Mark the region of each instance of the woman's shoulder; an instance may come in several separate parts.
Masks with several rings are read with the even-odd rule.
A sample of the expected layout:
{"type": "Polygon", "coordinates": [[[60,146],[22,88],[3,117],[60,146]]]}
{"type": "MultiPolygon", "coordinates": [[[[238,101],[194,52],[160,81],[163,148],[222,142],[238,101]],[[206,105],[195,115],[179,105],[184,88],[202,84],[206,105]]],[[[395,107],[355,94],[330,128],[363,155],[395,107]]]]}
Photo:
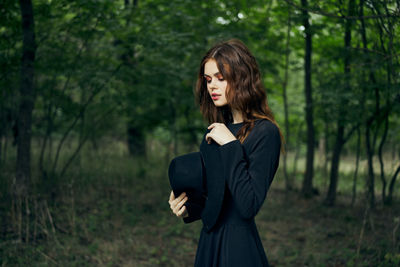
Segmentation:
{"type": "Polygon", "coordinates": [[[255,121],[255,125],[243,144],[247,151],[251,153],[256,150],[269,151],[273,147],[280,147],[281,143],[280,134],[278,126],[274,123],[267,119],[260,119],[255,121]]]}
{"type": "Polygon", "coordinates": [[[267,119],[259,119],[255,121],[255,125],[253,129],[258,135],[278,135],[279,137],[279,129],[277,125],[271,121],[267,119]]]}
{"type": "Polygon", "coordinates": [[[249,134],[244,143],[244,144],[253,148],[254,150],[254,146],[258,146],[260,143],[267,143],[271,142],[276,143],[280,143],[280,132],[278,126],[274,123],[267,119],[260,119],[255,121],[255,124],[252,130],[249,134]]]}

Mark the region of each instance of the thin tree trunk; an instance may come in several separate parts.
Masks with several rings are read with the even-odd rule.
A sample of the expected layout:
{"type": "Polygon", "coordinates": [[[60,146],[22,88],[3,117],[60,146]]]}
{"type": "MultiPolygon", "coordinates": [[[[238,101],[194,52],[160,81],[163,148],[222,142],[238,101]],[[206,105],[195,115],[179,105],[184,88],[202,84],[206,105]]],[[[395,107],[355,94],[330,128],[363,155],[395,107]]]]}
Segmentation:
{"type": "MultiPolygon", "coordinates": [[[[284,110],[285,126],[286,138],[285,136],[286,142],[286,146],[285,150],[288,151],[290,135],[289,120],[289,111],[287,95],[287,89],[288,79],[289,67],[290,43],[291,21],[291,10],[289,5],[288,9],[287,32],[286,46],[285,57],[285,72],[283,84],[283,94],[284,110]]],[[[285,180],[285,185],[287,191],[292,189],[292,183],[287,171],[287,152],[283,156],[283,169],[285,180]]]]}
{"type": "MultiPolygon", "coordinates": [[[[325,145],[324,163],[323,169],[324,177],[327,177],[328,175],[328,170],[329,154],[330,147],[328,142],[329,132],[329,128],[327,122],[325,121],[324,133],[325,145]]],[[[325,183],[324,188],[326,188],[326,184],[325,183]]],[[[324,180],[327,181],[327,178],[324,180]]]]}
{"type": "Polygon", "coordinates": [[[3,136],[4,135],[0,134],[0,170],[2,166],[2,162],[3,156],[2,154],[3,150],[3,136]]]}
{"type": "Polygon", "coordinates": [[[386,201],[386,188],[387,184],[384,171],[383,152],[383,147],[385,143],[388,131],[388,120],[389,122],[388,115],[385,119],[385,125],[384,132],[379,145],[378,151],[378,155],[380,166],[380,176],[382,184],[382,202],[385,203],[386,201]]]}
{"type": "Polygon", "coordinates": [[[305,96],[306,104],[305,111],[306,115],[307,135],[307,147],[306,168],[302,188],[302,192],[305,197],[311,197],[313,193],[313,176],[314,154],[314,148],[315,138],[313,120],[313,109],[312,94],[311,71],[312,43],[312,36],[311,27],[309,21],[309,15],[307,10],[308,4],[308,0],[302,0],[301,3],[304,9],[302,10],[304,31],[306,35],[305,42],[305,52],[304,63],[305,77],[304,81],[305,85],[305,96]]]}
{"type": "Polygon", "coordinates": [[[368,168],[367,189],[367,198],[372,209],[375,205],[374,184],[374,180],[373,159],[373,149],[371,148],[370,135],[370,128],[372,123],[372,119],[367,120],[366,129],[366,148],[368,163],[368,168]]]}
{"type": "Polygon", "coordinates": [[[321,135],[318,140],[318,169],[322,170],[324,166],[324,162],[323,159],[326,153],[325,145],[326,141],[324,137],[324,136],[321,135]]]}
{"type": "Polygon", "coordinates": [[[130,125],[127,130],[128,136],[128,146],[129,152],[131,156],[140,156],[145,155],[146,150],[145,143],[145,136],[142,129],[139,127],[135,127],[137,126],[130,125]]]}
{"type": "Polygon", "coordinates": [[[359,164],[360,153],[360,149],[361,135],[360,128],[357,128],[357,138],[356,157],[356,161],[354,174],[353,178],[352,195],[351,206],[354,206],[355,201],[356,197],[356,189],[358,172],[359,164]]]}
{"type": "Polygon", "coordinates": [[[179,144],[178,139],[178,135],[177,118],[176,113],[175,104],[173,104],[171,105],[172,117],[172,121],[170,126],[171,134],[173,142],[173,151],[174,155],[177,155],[178,153],[178,148],[179,144]]]}
{"type": "MultiPolygon", "coordinates": [[[[333,151],[332,159],[331,163],[330,182],[326,199],[325,200],[325,204],[331,206],[335,204],[337,187],[340,158],[341,153],[344,143],[344,138],[343,140],[344,132],[344,126],[342,125],[338,125],[338,130],[336,138],[335,145],[333,151]]],[[[340,122],[337,123],[340,124],[340,122]]]]}
{"type": "MultiPolygon", "coordinates": [[[[331,206],[335,204],[337,188],[339,171],[340,157],[342,149],[346,141],[344,137],[345,127],[345,123],[346,111],[348,99],[340,96],[340,107],[337,124],[337,135],[335,143],[334,150],[332,158],[332,162],[330,176],[330,183],[325,203],[331,206]]],[[[350,79],[351,69],[350,65],[351,61],[351,42],[352,20],[346,20],[345,25],[344,47],[345,49],[344,67],[345,83],[345,91],[351,90],[350,79]]],[[[355,0],[349,0],[348,7],[348,11],[349,17],[353,15],[355,4],[355,0]]]]}
{"type": "Polygon", "coordinates": [[[4,137],[3,153],[3,157],[2,155],[3,161],[4,163],[7,162],[7,154],[8,144],[9,142],[7,132],[4,137]]]}
{"type": "MultiPolygon", "coordinates": [[[[382,50],[385,51],[385,44],[387,44],[387,53],[389,57],[386,62],[387,78],[387,88],[389,92],[392,90],[392,75],[396,81],[397,71],[393,71],[393,45],[394,33],[393,24],[390,17],[387,20],[386,34],[389,38],[389,42],[384,42],[383,40],[382,31],[380,31],[380,37],[382,50]]],[[[382,200],[384,204],[387,203],[386,194],[386,185],[387,185],[385,176],[384,171],[383,152],[383,148],[388,132],[389,116],[391,108],[384,114],[385,120],[384,132],[379,146],[378,154],[381,170],[382,192],[382,200]]],[[[386,102],[388,107],[391,105],[390,102],[391,95],[386,93],[386,102]]],[[[387,3],[384,3],[386,14],[389,14],[389,11],[387,7],[387,3]]],[[[380,19],[383,25],[383,19],[380,19]]],[[[376,11],[379,11],[378,7],[376,11]]]]}
{"type": "MultiPolygon", "coordinates": [[[[293,174],[296,175],[297,171],[298,157],[299,159],[300,151],[300,142],[296,142],[295,153],[293,163],[293,174]]],[[[297,133],[296,140],[300,140],[301,136],[301,133],[302,123],[299,123],[297,133]]]]}
{"type": "Polygon", "coordinates": [[[39,169],[41,174],[44,175],[45,170],[44,169],[44,156],[47,144],[47,142],[50,138],[52,131],[53,125],[51,115],[51,105],[49,102],[49,105],[47,113],[47,121],[46,134],[44,138],[43,139],[40,153],[39,160],[39,169]]]}
{"type": "Polygon", "coordinates": [[[393,198],[393,193],[394,187],[396,180],[397,177],[400,172],[400,165],[399,165],[396,170],[391,180],[389,187],[388,196],[385,204],[389,205],[392,204],[393,198]]]}
{"type": "MultiPolygon", "coordinates": [[[[365,139],[366,145],[366,151],[368,163],[367,189],[367,201],[369,201],[369,204],[373,209],[375,205],[374,186],[373,158],[374,151],[373,150],[373,146],[371,147],[370,133],[370,129],[373,123],[374,117],[372,116],[366,120],[366,126],[365,133],[366,141],[365,139]]],[[[361,28],[360,27],[363,46],[363,48],[367,51],[368,47],[367,43],[365,22],[363,18],[364,13],[363,12],[364,4],[364,0],[360,0],[360,5],[359,3],[360,8],[361,28]]],[[[379,92],[377,89],[376,81],[374,73],[370,69],[369,73],[369,77],[370,81],[374,86],[376,98],[376,108],[375,112],[377,113],[379,110],[379,92]]],[[[368,57],[366,59],[366,63],[369,64],[371,63],[368,57]]],[[[367,52],[364,53],[367,57],[367,52]]]]}

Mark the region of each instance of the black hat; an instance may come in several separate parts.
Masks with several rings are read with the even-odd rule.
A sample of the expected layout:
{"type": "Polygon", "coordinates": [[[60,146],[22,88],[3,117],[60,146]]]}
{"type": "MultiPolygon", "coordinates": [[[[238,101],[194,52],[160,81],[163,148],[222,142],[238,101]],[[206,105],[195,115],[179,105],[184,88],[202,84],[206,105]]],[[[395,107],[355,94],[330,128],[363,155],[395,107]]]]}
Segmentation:
{"type": "Polygon", "coordinates": [[[203,161],[200,152],[193,152],[188,154],[182,155],[177,157],[172,160],[169,166],[169,172],[168,170],[170,184],[174,193],[175,197],[178,197],[182,192],[186,192],[188,199],[192,201],[192,200],[200,198],[204,192],[204,188],[203,184],[205,181],[204,177],[205,173],[203,161]]]}
{"type": "Polygon", "coordinates": [[[171,162],[169,166],[169,178],[171,186],[175,196],[179,196],[182,192],[186,192],[189,202],[197,203],[205,207],[200,215],[206,231],[210,232],[216,223],[221,210],[224,197],[225,187],[224,171],[221,165],[221,158],[219,150],[219,145],[213,141],[209,144],[203,139],[200,148],[200,152],[195,152],[176,157],[171,162]],[[206,200],[204,206],[204,195],[206,195],[206,200]]]}

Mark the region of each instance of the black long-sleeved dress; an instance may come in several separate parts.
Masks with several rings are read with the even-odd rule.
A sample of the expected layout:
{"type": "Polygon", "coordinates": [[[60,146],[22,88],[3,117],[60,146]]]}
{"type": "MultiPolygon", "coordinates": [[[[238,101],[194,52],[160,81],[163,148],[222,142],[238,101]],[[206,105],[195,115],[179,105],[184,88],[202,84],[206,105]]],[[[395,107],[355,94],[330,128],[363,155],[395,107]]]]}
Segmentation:
{"type": "MultiPolygon", "coordinates": [[[[278,127],[268,120],[263,119],[255,121],[255,126],[242,144],[237,140],[228,143],[219,147],[221,159],[221,165],[224,169],[225,183],[226,188],[221,212],[215,225],[211,231],[206,231],[205,227],[202,228],[197,250],[194,267],[207,267],[216,266],[221,267],[268,266],[268,261],[261,242],[254,219],[264,201],[279,164],[280,149],[281,143],[278,127]]],[[[183,219],[186,224],[201,218],[202,206],[191,203],[193,205],[187,205],[189,217],[183,219]]],[[[226,126],[235,135],[244,123],[231,123],[226,126]]]]}

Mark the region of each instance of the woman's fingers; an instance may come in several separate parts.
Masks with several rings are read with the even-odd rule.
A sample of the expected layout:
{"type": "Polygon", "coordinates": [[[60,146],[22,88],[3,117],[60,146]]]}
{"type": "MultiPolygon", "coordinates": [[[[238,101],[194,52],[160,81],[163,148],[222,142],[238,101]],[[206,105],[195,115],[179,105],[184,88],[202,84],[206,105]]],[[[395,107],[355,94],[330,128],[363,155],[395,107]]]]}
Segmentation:
{"type": "Polygon", "coordinates": [[[207,128],[212,130],[208,132],[205,137],[207,143],[210,144],[214,140],[217,144],[222,145],[223,145],[231,141],[237,140],[236,139],[236,138],[232,133],[226,126],[225,124],[221,123],[214,123],[210,125],[207,128]]]}
{"type": "Polygon", "coordinates": [[[185,217],[187,213],[186,206],[184,206],[178,211],[177,216],[180,217],[185,217]]]}
{"type": "Polygon", "coordinates": [[[186,192],[181,193],[176,199],[172,190],[170,194],[169,201],[170,207],[174,214],[178,217],[186,217],[187,215],[187,211],[185,206],[184,205],[188,199],[187,195],[186,197],[186,192]]]}
{"type": "Polygon", "coordinates": [[[209,127],[207,128],[212,130],[208,133],[207,133],[205,138],[208,144],[211,144],[212,140],[216,141],[217,142],[215,135],[215,131],[217,131],[217,127],[221,124],[223,123],[213,123],[208,126],[209,127]]]}
{"type": "MultiPolygon", "coordinates": [[[[171,192],[169,201],[170,207],[174,214],[175,214],[180,217],[179,212],[181,211],[182,207],[187,200],[189,198],[186,196],[186,192],[181,193],[176,199],[172,190],[171,192]]],[[[182,214],[184,211],[181,213],[182,214]]]]}
{"type": "Polygon", "coordinates": [[[171,204],[171,203],[175,198],[175,196],[172,190],[171,189],[171,193],[169,199],[169,204],[171,204]]]}
{"type": "Polygon", "coordinates": [[[208,129],[211,129],[211,131],[205,135],[207,136],[205,137],[208,144],[210,144],[213,139],[215,139],[214,135],[215,127],[219,124],[221,123],[214,123],[210,125],[209,124],[208,129]]]}
{"type": "Polygon", "coordinates": [[[211,133],[208,133],[205,138],[206,138],[207,143],[210,144],[212,140],[212,136],[211,133]]]}
{"type": "Polygon", "coordinates": [[[214,123],[210,124],[207,128],[207,129],[211,129],[215,127],[216,125],[216,123],[214,123]]]}
{"type": "Polygon", "coordinates": [[[169,200],[169,204],[172,205],[173,205],[181,200],[186,194],[185,192],[181,193],[181,195],[176,198],[175,197],[173,191],[171,191],[170,199],[169,200]]]}
{"type": "Polygon", "coordinates": [[[209,129],[211,129],[217,126],[218,125],[223,124],[221,123],[213,123],[209,125],[208,128],[209,129]]]}
{"type": "Polygon", "coordinates": [[[184,192],[182,193],[181,193],[179,197],[178,197],[174,200],[172,202],[173,205],[177,205],[175,204],[178,203],[186,196],[186,193],[184,192]]]}
{"type": "Polygon", "coordinates": [[[178,216],[178,212],[180,211],[182,207],[188,199],[189,198],[185,197],[183,199],[174,206],[173,212],[178,216]]]}

